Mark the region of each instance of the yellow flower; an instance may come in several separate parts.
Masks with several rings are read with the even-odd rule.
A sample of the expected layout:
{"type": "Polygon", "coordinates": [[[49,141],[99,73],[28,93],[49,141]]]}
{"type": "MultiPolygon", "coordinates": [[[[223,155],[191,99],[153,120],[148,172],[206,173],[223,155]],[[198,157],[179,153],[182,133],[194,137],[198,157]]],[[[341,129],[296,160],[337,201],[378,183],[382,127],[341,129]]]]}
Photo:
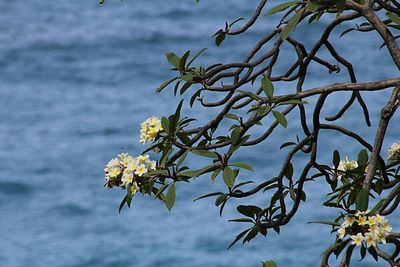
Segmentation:
{"type": "Polygon", "coordinates": [[[369,231],[370,233],[375,235],[379,235],[380,231],[380,230],[377,225],[374,224],[369,226],[369,231]]]}
{"type": "Polygon", "coordinates": [[[367,224],[372,225],[374,225],[378,222],[376,217],[374,216],[369,216],[368,219],[367,224]]]}
{"type": "Polygon", "coordinates": [[[121,173],[121,169],[118,167],[113,167],[113,168],[109,170],[108,175],[109,177],[114,178],[118,176],[121,173]]]}
{"type": "Polygon", "coordinates": [[[360,233],[356,234],[358,235],[352,235],[351,237],[352,241],[351,243],[352,245],[361,246],[362,243],[364,239],[363,235],[360,233]]]}
{"type": "Polygon", "coordinates": [[[129,163],[133,160],[133,157],[125,153],[121,153],[123,154],[119,154],[118,157],[120,160],[120,161],[124,167],[127,167],[129,163]]]}
{"type": "Polygon", "coordinates": [[[392,229],[391,225],[389,224],[388,223],[387,219],[385,219],[381,224],[380,228],[381,230],[386,232],[390,232],[392,229]]]}
{"type": "Polygon", "coordinates": [[[126,170],[130,172],[134,172],[136,170],[137,166],[137,165],[136,161],[132,160],[127,167],[126,170]]]}
{"type": "Polygon", "coordinates": [[[125,171],[121,179],[122,182],[125,187],[128,184],[133,182],[133,173],[130,173],[125,171]]]}
{"type": "Polygon", "coordinates": [[[105,170],[110,169],[115,167],[119,167],[120,165],[119,159],[117,158],[115,158],[111,160],[107,163],[106,168],[105,170]]]}
{"type": "Polygon", "coordinates": [[[345,227],[340,227],[337,232],[338,234],[339,239],[343,239],[346,234],[346,230],[345,227]]]}
{"type": "Polygon", "coordinates": [[[130,186],[132,187],[130,188],[133,195],[136,194],[136,193],[139,189],[139,187],[137,183],[136,182],[132,182],[134,183],[130,186]]]}
{"type": "Polygon", "coordinates": [[[142,164],[138,166],[137,167],[135,171],[135,174],[139,176],[141,176],[146,173],[147,173],[148,170],[146,168],[144,164],[142,164]]]}
{"type": "Polygon", "coordinates": [[[383,244],[386,244],[386,238],[387,234],[386,232],[382,232],[378,234],[378,241],[383,244]]]}
{"type": "Polygon", "coordinates": [[[388,152],[388,155],[387,160],[389,161],[393,161],[400,160],[400,144],[396,143],[393,143],[390,148],[388,152]]]}
{"type": "Polygon", "coordinates": [[[357,221],[358,225],[363,226],[361,225],[366,225],[367,223],[366,217],[362,216],[358,218],[357,221]]]}
{"type": "MultiPolygon", "coordinates": [[[[339,162],[339,166],[337,168],[338,171],[344,172],[353,170],[357,168],[358,166],[358,165],[357,161],[353,160],[352,161],[348,160],[348,158],[346,155],[346,160],[342,160],[339,162]]],[[[341,179],[342,175],[338,175],[337,179],[341,179]]]]}
{"type": "Polygon", "coordinates": [[[382,223],[385,219],[385,217],[378,214],[375,216],[375,217],[378,223],[382,223]]]}
{"type": "Polygon", "coordinates": [[[344,227],[348,227],[350,226],[355,222],[355,218],[353,217],[348,216],[347,218],[346,216],[346,218],[342,224],[344,227]]]}
{"type": "Polygon", "coordinates": [[[378,242],[378,237],[375,235],[371,233],[367,233],[365,234],[365,238],[364,240],[366,241],[367,247],[374,246],[376,246],[377,240],[378,242]]]}
{"type": "Polygon", "coordinates": [[[144,144],[148,141],[154,141],[158,133],[159,132],[163,130],[161,123],[161,122],[157,117],[153,116],[149,118],[141,124],[140,137],[140,143],[144,144]]]}
{"type": "Polygon", "coordinates": [[[137,159],[139,163],[140,164],[144,164],[148,159],[149,161],[149,155],[139,155],[137,158],[137,159]]]}

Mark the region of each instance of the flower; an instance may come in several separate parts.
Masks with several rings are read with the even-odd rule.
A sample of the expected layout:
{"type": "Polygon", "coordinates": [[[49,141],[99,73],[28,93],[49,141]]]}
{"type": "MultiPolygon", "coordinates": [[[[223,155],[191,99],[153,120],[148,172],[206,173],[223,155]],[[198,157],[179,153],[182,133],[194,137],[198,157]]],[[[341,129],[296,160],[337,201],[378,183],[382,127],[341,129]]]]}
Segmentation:
{"type": "Polygon", "coordinates": [[[337,232],[338,233],[338,237],[339,239],[343,239],[346,234],[346,228],[344,227],[340,227],[337,232]]]}
{"type": "Polygon", "coordinates": [[[132,182],[134,183],[130,186],[132,187],[130,188],[133,195],[136,194],[136,193],[139,189],[139,187],[137,183],[136,182],[132,182]]]}
{"type": "Polygon", "coordinates": [[[386,238],[387,234],[386,232],[382,232],[378,234],[378,241],[383,244],[386,244],[386,238]]]}
{"type": "Polygon", "coordinates": [[[393,143],[390,148],[388,152],[388,155],[387,160],[389,161],[393,161],[400,160],[400,144],[396,143],[393,143]]]}
{"type": "Polygon", "coordinates": [[[342,226],[347,227],[351,226],[355,221],[355,217],[351,217],[350,216],[346,217],[346,218],[342,224],[342,226]]]}
{"type": "Polygon", "coordinates": [[[367,221],[367,225],[368,224],[371,226],[376,224],[377,222],[377,218],[374,216],[369,216],[367,221]]]}
{"type": "Polygon", "coordinates": [[[133,157],[125,153],[122,153],[118,155],[118,158],[121,164],[125,167],[127,167],[129,163],[133,160],[133,157]]]}
{"type": "Polygon", "coordinates": [[[367,247],[374,246],[376,246],[376,244],[379,239],[377,236],[377,235],[370,233],[366,233],[364,239],[367,245],[367,247]]]}
{"type": "Polygon", "coordinates": [[[385,232],[389,232],[393,229],[392,228],[390,224],[389,225],[387,219],[385,219],[381,224],[381,225],[380,229],[385,232]]]}
{"type": "Polygon", "coordinates": [[[118,167],[114,167],[108,171],[108,175],[110,178],[114,178],[120,175],[121,171],[122,170],[118,167]]]}
{"type": "Polygon", "coordinates": [[[125,186],[131,183],[132,183],[134,178],[133,173],[132,173],[125,171],[121,179],[122,184],[125,186]]]}
{"type": "Polygon", "coordinates": [[[370,225],[369,227],[369,231],[370,233],[375,235],[379,235],[381,231],[380,230],[378,226],[379,225],[370,225]]]}
{"type": "MultiPolygon", "coordinates": [[[[350,171],[355,169],[359,166],[358,165],[357,161],[353,160],[352,161],[348,160],[348,158],[346,155],[346,160],[341,160],[337,168],[338,171],[343,172],[350,171]]],[[[338,175],[337,179],[341,179],[342,175],[338,175]]]]}
{"type": "Polygon", "coordinates": [[[361,246],[362,243],[364,239],[363,235],[360,233],[356,234],[358,235],[352,235],[351,238],[353,241],[351,243],[352,245],[361,246]]]}
{"type": "Polygon", "coordinates": [[[360,226],[368,224],[367,221],[366,217],[362,216],[358,218],[357,221],[358,225],[360,225],[360,226]]]}
{"type": "Polygon", "coordinates": [[[150,171],[156,170],[157,166],[157,162],[149,159],[149,155],[140,155],[137,157],[133,157],[126,153],[121,153],[115,158],[109,161],[104,169],[105,173],[106,187],[111,188],[115,186],[125,188],[129,185],[131,186],[131,190],[135,192],[139,189],[139,184],[142,184],[146,182],[142,176],[150,171]],[[138,184],[139,180],[141,182],[138,184]]]}
{"type": "Polygon", "coordinates": [[[163,130],[161,123],[161,120],[154,116],[153,116],[141,123],[140,138],[140,143],[144,144],[148,141],[155,141],[155,139],[158,133],[163,130]]]}
{"type": "Polygon", "coordinates": [[[136,169],[134,173],[139,176],[139,177],[148,172],[148,171],[146,167],[144,164],[140,164],[142,165],[139,165],[136,169]]]}
{"type": "Polygon", "coordinates": [[[368,216],[369,211],[358,211],[353,215],[349,215],[345,217],[343,223],[337,231],[338,237],[339,239],[343,239],[346,234],[350,233],[350,234],[354,233],[351,237],[353,245],[360,246],[365,243],[367,247],[374,246],[378,243],[386,244],[386,238],[389,234],[389,233],[393,228],[388,224],[388,220],[383,216],[378,214],[374,215],[368,216]]]}

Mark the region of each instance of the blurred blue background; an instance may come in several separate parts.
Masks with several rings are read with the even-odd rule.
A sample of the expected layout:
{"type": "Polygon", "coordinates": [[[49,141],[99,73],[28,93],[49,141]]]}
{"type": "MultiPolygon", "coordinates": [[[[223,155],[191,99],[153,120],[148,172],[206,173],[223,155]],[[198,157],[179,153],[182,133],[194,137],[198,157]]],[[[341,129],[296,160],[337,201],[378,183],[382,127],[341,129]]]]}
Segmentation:
{"type": "MultiPolygon", "coordinates": [[[[163,54],[170,50],[181,54],[188,49],[197,51],[205,47],[210,48],[199,61],[204,64],[239,61],[261,36],[276,24],[263,18],[250,33],[238,38],[228,38],[221,48],[215,48],[211,35],[228,21],[241,17],[249,17],[257,4],[256,0],[202,1],[196,5],[194,0],[157,1],[153,0],[109,1],[101,7],[96,0],[88,1],[28,1],[0,1],[0,266],[104,267],[135,266],[143,267],[260,266],[260,260],[274,259],[281,266],[317,266],[321,252],[336,239],[327,226],[306,223],[313,220],[337,217],[337,210],[320,207],[330,189],[321,181],[306,185],[308,202],[300,208],[298,216],[278,234],[270,233],[267,238],[257,237],[252,243],[226,250],[230,242],[246,225],[227,223],[228,219],[239,217],[232,204],[221,219],[211,199],[192,203],[193,199],[203,194],[223,188],[220,183],[211,184],[208,177],[201,177],[191,184],[178,187],[176,206],[170,214],[159,201],[135,196],[133,207],[118,214],[118,205],[124,194],[119,190],[106,190],[103,186],[103,170],[105,162],[124,150],[137,155],[144,147],[138,143],[139,124],[149,116],[172,113],[179,99],[166,92],[155,96],[155,88],[172,75],[163,54]]],[[[353,62],[361,82],[398,76],[385,49],[379,50],[380,40],[372,33],[334,39],[339,51],[353,62]]],[[[241,160],[252,163],[256,170],[254,174],[245,173],[243,178],[258,181],[275,176],[280,165],[276,142],[294,140],[298,129],[294,126],[285,131],[279,128],[270,140],[253,149],[246,149],[240,154],[241,160]]],[[[319,154],[320,162],[330,165],[332,149],[338,148],[351,158],[355,158],[360,148],[357,143],[333,133],[323,132],[319,154]]],[[[375,130],[365,128],[359,106],[355,105],[339,124],[357,130],[371,142],[375,130]]],[[[327,75],[325,71],[312,67],[305,88],[337,81],[348,81],[343,70],[341,74],[327,75]]],[[[371,106],[372,122],[375,127],[380,107],[387,101],[388,91],[366,95],[366,101],[371,106]]],[[[326,23],[324,19],[311,29],[300,25],[295,34],[310,46],[326,23]]],[[[330,96],[324,114],[333,114],[349,95],[341,93],[330,96]]],[[[397,114],[387,135],[384,150],[400,137],[397,114]]],[[[243,202],[247,204],[262,204],[269,195],[261,195],[243,202]]],[[[217,109],[196,114],[203,120],[211,117],[217,109]]],[[[360,266],[385,266],[369,259],[360,266]]],[[[396,228],[398,216],[393,215],[390,220],[396,228]]]]}

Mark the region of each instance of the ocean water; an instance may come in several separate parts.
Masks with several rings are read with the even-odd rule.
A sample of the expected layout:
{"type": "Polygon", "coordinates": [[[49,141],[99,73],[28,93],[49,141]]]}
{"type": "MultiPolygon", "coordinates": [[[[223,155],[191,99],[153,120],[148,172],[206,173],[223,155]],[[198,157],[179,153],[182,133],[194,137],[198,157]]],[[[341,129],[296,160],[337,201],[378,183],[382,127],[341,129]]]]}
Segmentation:
{"type": "MultiPolygon", "coordinates": [[[[169,213],[162,204],[149,198],[135,197],[133,207],[118,214],[118,205],[124,194],[119,190],[106,190],[103,186],[103,169],[106,162],[123,150],[137,155],[144,147],[138,143],[139,124],[149,116],[170,114],[179,100],[167,92],[155,96],[155,88],[171,75],[163,53],[170,51],[181,53],[189,49],[193,51],[209,48],[199,62],[206,64],[239,61],[263,33],[275,25],[264,18],[243,38],[229,38],[220,48],[216,48],[211,37],[226,21],[249,16],[257,4],[256,0],[202,1],[197,5],[194,0],[152,1],[110,1],[101,7],[96,0],[88,1],[27,1],[0,1],[0,246],[0,267],[76,267],[184,267],[200,267],[204,266],[233,267],[260,266],[260,260],[274,259],[281,266],[317,266],[321,252],[336,239],[327,226],[306,223],[313,220],[337,217],[337,210],[320,208],[328,189],[326,185],[318,182],[306,184],[307,202],[301,206],[298,215],[279,235],[271,233],[266,238],[258,237],[249,244],[226,248],[236,235],[247,226],[226,222],[238,216],[233,205],[229,205],[221,219],[211,199],[193,203],[193,199],[203,194],[223,188],[220,182],[212,184],[207,177],[199,178],[191,184],[178,186],[176,207],[169,213]]],[[[361,82],[398,76],[385,49],[379,50],[380,40],[372,33],[334,39],[340,52],[350,58],[361,82]]],[[[276,143],[282,140],[294,140],[298,128],[290,126],[286,131],[280,129],[266,142],[252,149],[246,149],[237,157],[255,166],[256,173],[245,173],[243,178],[258,181],[275,175],[280,165],[276,143]]],[[[331,150],[338,148],[350,157],[356,157],[360,147],[350,140],[331,132],[323,132],[319,154],[320,162],[331,163],[331,150]]],[[[339,123],[357,130],[371,142],[375,130],[364,126],[360,109],[356,104],[339,123]]],[[[348,81],[343,74],[327,75],[312,67],[306,85],[311,87],[334,81],[348,81]]],[[[388,91],[364,96],[371,109],[373,126],[376,126],[380,107],[387,101],[388,91]]],[[[326,23],[323,19],[312,31],[301,25],[295,33],[310,46],[326,23]]],[[[400,140],[399,114],[396,114],[385,141],[385,150],[392,142],[400,140]]],[[[333,114],[348,95],[344,93],[330,95],[324,114],[333,114]]],[[[190,110],[185,106],[184,111],[206,122],[217,110],[190,110]]],[[[259,195],[254,198],[243,200],[245,204],[262,203],[269,196],[259,195]]],[[[386,266],[369,259],[358,266],[386,266]]],[[[389,217],[396,229],[399,216],[395,214],[389,217]]]]}

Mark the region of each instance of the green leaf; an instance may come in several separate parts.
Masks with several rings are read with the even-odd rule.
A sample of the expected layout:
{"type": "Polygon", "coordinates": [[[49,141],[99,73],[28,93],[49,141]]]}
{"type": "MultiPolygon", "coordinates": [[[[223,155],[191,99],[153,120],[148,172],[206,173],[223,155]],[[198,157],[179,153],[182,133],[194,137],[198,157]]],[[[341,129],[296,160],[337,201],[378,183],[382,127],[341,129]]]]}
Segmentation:
{"type": "Polygon", "coordinates": [[[346,0],[336,0],[336,5],[337,7],[339,12],[342,12],[345,8],[346,4],[346,0]]]}
{"type": "Polygon", "coordinates": [[[229,167],[225,167],[225,169],[223,171],[223,179],[226,185],[230,188],[232,188],[234,186],[236,177],[236,173],[229,167]]]}
{"type": "Polygon", "coordinates": [[[188,81],[182,86],[182,88],[180,90],[180,95],[183,95],[192,84],[192,82],[188,81]]]}
{"type": "Polygon", "coordinates": [[[320,6],[316,1],[310,1],[307,6],[307,11],[311,12],[315,12],[318,11],[318,10],[320,6]]]}
{"type": "Polygon", "coordinates": [[[168,134],[169,134],[169,120],[165,117],[163,116],[161,119],[161,124],[165,133],[168,134]]]}
{"type": "Polygon", "coordinates": [[[218,159],[218,157],[217,153],[213,152],[214,151],[204,150],[191,150],[190,152],[197,155],[210,158],[218,159]]]}
{"type": "Polygon", "coordinates": [[[159,188],[155,196],[154,195],[154,199],[155,199],[162,194],[164,190],[168,187],[169,184],[165,184],[159,188]]]}
{"type": "Polygon", "coordinates": [[[399,25],[400,25],[400,17],[397,15],[393,13],[389,13],[389,12],[385,15],[387,15],[387,17],[395,23],[399,25]]]}
{"type": "Polygon", "coordinates": [[[334,226],[340,226],[341,224],[337,222],[333,221],[327,221],[322,220],[318,221],[314,221],[308,222],[308,224],[313,223],[322,224],[334,226]]]}
{"type": "Polygon", "coordinates": [[[172,78],[166,81],[162,84],[156,89],[156,93],[159,93],[171,83],[179,78],[180,77],[174,77],[176,78],[172,78]]]}
{"type": "Polygon", "coordinates": [[[257,214],[261,213],[262,211],[262,209],[260,207],[252,205],[240,205],[237,207],[237,211],[242,214],[246,216],[246,217],[250,217],[252,218],[257,214]]]}
{"type": "Polygon", "coordinates": [[[167,52],[166,55],[166,57],[169,63],[175,67],[179,69],[180,59],[177,55],[172,52],[167,52]]]}
{"type": "Polygon", "coordinates": [[[119,213],[120,213],[123,207],[126,203],[127,199],[126,195],[121,202],[119,206],[119,213]]]}
{"type": "Polygon", "coordinates": [[[180,60],[179,65],[179,69],[184,69],[186,64],[186,62],[188,58],[190,55],[190,50],[188,51],[184,54],[180,60]]]}
{"type": "Polygon", "coordinates": [[[215,193],[210,193],[197,198],[192,201],[194,202],[198,200],[214,196],[218,195],[222,195],[224,193],[220,192],[213,192],[215,193]]]}
{"type": "Polygon", "coordinates": [[[233,163],[230,165],[245,169],[250,171],[254,171],[254,170],[251,165],[248,164],[243,162],[237,162],[233,163]]]}
{"type": "Polygon", "coordinates": [[[238,234],[233,242],[229,245],[228,249],[230,248],[238,241],[248,232],[252,229],[250,228],[251,229],[247,229],[238,234]]]}
{"type": "Polygon", "coordinates": [[[338,151],[336,149],[333,153],[333,164],[336,169],[337,169],[340,163],[340,155],[338,151]]]}
{"type": "Polygon", "coordinates": [[[365,211],[368,209],[369,195],[369,191],[363,188],[358,192],[356,200],[356,206],[357,210],[361,211],[365,211]]]}
{"type": "Polygon", "coordinates": [[[232,131],[231,136],[232,145],[236,145],[238,144],[240,140],[241,128],[239,127],[234,127],[236,128],[232,131]]]}
{"type": "Polygon", "coordinates": [[[224,117],[230,119],[235,120],[239,120],[239,117],[235,114],[228,114],[224,115],[224,117]]]}
{"type": "Polygon", "coordinates": [[[374,209],[373,207],[369,213],[370,214],[375,214],[380,208],[387,199],[385,198],[386,199],[381,199],[374,207],[374,209]]]}
{"type": "Polygon", "coordinates": [[[272,111],[275,118],[277,122],[283,126],[285,129],[287,126],[287,121],[285,117],[281,112],[277,111],[272,111]]]}
{"type": "Polygon", "coordinates": [[[226,194],[223,194],[218,197],[217,198],[215,201],[215,206],[217,206],[217,207],[226,200],[227,196],[226,194]]]}
{"type": "Polygon", "coordinates": [[[302,16],[304,12],[304,8],[303,8],[299,10],[291,17],[282,31],[281,36],[282,40],[284,41],[288,38],[292,31],[294,31],[302,16]]]}
{"type": "Polygon", "coordinates": [[[173,183],[169,188],[165,198],[165,201],[167,209],[170,211],[174,205],[175,201],[175,195],[176,197],[175,188],[175,184],[173,183]]]}
{"type": "Polygon", "coordinates": [[[230,222],[251,222],[249,223],[253,222],[253,220],[248,218],[240,218],[238,219],[232,219],[227,221],[230,222]]]}
{"type": "Polygon", "coordinates": [[[366,150],[364,149],[363,149],[359,152],[357,162],[359,166],[366,165],[368,161],[368,154],[366,150]]]}
{"type": "Polygon", "coordinates": [[[262,263],[262,267],[277,267],[277,265],[274,261],[270,260],[268,261],[260,262],[262,263]]]}
{"type": "Polygon", "coordinates": [[[216,46],[219,47],[222,43],[224,40],[226,36],[226,33],[222,31],[220,33],[216,35],[215,42],[216,46]]]}
{"type": "Polygon", "coordinates": [[[214,182],[221,170],[222,169],[218,169],[214,171],[213,172],[211,176],[211,181],[214,182]]]}
{"type": "Polygon", "coordinates": [[[267,77],[263,77],[261,81],[261,86],[264,92],[268,98],[272,98],[274,93],[274,87],[272,83],[267,77]]]}
{"type": "Polygon", "coordinates": [[[188,63],[187,67],[189,67],[202,53],[208,49],[206,48],[204,48],[200,50],[188,63]]]}
{"type": "Polygon", "coordinates": [[[285,10],[290,7],[299,3],[298,1],[291,1],[289,2],[283,3],[276,6],[271,9],[266,13],[265,12],[264,16],[268,16],[285,10]]]}

